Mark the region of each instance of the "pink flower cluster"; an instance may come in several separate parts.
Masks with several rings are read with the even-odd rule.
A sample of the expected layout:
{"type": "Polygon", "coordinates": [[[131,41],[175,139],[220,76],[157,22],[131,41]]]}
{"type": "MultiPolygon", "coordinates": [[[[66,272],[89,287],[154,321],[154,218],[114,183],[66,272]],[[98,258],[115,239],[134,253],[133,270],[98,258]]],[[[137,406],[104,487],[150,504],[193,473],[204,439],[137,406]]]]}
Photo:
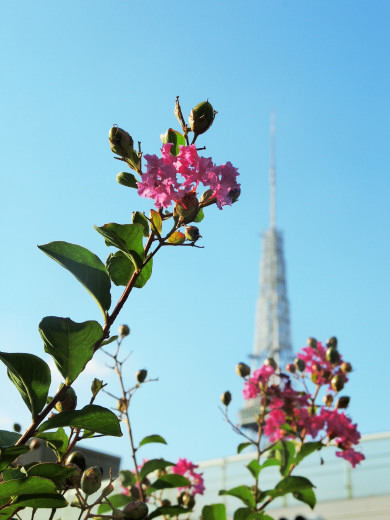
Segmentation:
{"type": "Polygon", "coordinates": [[[212,190],[218,206],[221,210],[223,205],[232,205],[232,195],[238,192],[240,186],[237,182],[238,170],[229,162],[220,166],[214,165],[211,158],[199,157],[195,145],[187,146],[180,146],[179,156],[170,155],[171,144],[167,143],[162,146],[162,157],[158,159],[157,155],[145,155],[147,170],[142,176],[142,181],[138,183],[138,192],[140,196],[153,199],[157,208],[168,208],[172,203],[180,200],[186,193],[195,192],[200,183],[212,190]]]}
{"type": "Polygon", "coordinates": [[[191,483],[190,488],[185,488],[193,497],[197,494],[203,494],[205,490],[202,474],[194,471],[199,466],[194,464],[186,459],[179,459],[176,465],[172,467],[172,472],[183,476],[187,478],[191,483]]]}
{"type": "Polygon", "coordinates": [[[330,374],[335,375],[340,375],[345,383],[348,381],[348,377],[342,371],[340,367],[343,361],[341,354],[340,359],[336,366],[331,364],[326,357],[327,348],[318,341],[316,348],[308,346],[302,348],[302,352],[298,353],[297,357],[303,360],[306,366],[305,371],[311,374],[316,383],[322,385],[330,382],[330,374]]]}

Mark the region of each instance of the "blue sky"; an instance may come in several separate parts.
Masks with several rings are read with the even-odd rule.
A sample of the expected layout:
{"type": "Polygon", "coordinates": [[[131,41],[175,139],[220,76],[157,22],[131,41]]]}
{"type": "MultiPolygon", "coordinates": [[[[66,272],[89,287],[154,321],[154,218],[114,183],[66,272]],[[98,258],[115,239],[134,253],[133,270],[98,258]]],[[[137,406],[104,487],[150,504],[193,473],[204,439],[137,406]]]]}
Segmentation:
{"type": "MultiPolygon", "coordinates": [[[[121,168],[108,148],[108,129],[115,123],[129,131],[147,153],[159,153],[161,132],[177,125],[173,112],[175,96],[180,95],[185,115],[197,103],[208,98],[219,112],[213,126],[199,141],[218,165],[230,160],[239,169],[242,194],[239,203],[222,211],[212,207],[200,227],[204,249],[166,248],[156,260],[152,278],[144,289],[135,293],[119,319],[133,330],[123,349],[133,352],[126,371],[130,385],[137,369],[145,367],[158,381],[143,388],[135,397],[133,411],[135,438],[158,432],[168,440],[168,447],[145,447],[142,456],[201,460],[233,454],[238,440],[218,412],[219,396],[226,388],[233,392],[232,419],[242,404],[241,382],[234,373],[234,366],[252,351],[260,256],[260,232],[269,225],[269,122],[271,110],[276,112],[277,225],[284,232],[293,344],[297,351],[310,335],[322,340],[337,334],[344,357],[355,366],[347,392],[352,396],[350,412],[363,433],[390,430],[388,325],[389,317],[389,205],[390,35],[388,28],[390,5],[385,1],[268,1],[158,2],[104,1],[28,2],[23,0],[0,7],[0,50],[2,67],[0,145],[2,240],[0,291],[1,350],[45,355],[36,326],[45,315],[70,316],[74,321],[101,320],[96,304],[76,281],[35,247],[59,239],[86,246],[104,259],[109,252],[92,225],[129,222],[133,210],[149,211],[150,204],[114,181],[121,168]]],[[[3,367],[0,385],[2,396],[0,427],[9,428],[15,419],[27,427],[29,418],[3,367]]],[[[89,399],[87,392],[94,373],[116,387],[99,355],[96,363],[76,384],[81,406],[89,399]]],[[[130,461],[126,439],[93,441],[92,446],[122,456],[126,466],[130,461]]]]}

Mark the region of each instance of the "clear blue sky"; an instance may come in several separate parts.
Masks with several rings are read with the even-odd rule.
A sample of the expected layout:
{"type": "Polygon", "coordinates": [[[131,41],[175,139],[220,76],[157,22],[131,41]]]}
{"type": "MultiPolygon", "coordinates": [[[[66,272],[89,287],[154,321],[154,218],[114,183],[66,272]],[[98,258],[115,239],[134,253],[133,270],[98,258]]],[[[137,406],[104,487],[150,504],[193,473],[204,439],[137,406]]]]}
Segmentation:
{"type": "MultiPolygon", "coordinates": [[[[210,210],[201,225],[204,249],[180,248],[164,250],[156,261],[153,275],[145,289],[136,292],[119,319],[133,328],[125,349],[133,351],[126,373],[131,381],[136,370],[144,367],[159,381],[142,389],[134,400],[133,415],[135,437],[159,432],[169,443],[167,447],[144,449],[143,457],[189,458],[199,460],[233,454],[238,440],[218,412],[219,396],[226,388],[233,392],[232,418],[242,404],[241,385],[233,369],[252,350],[260,255],[260,232],[269,225],[269,117],[274,110],[277,118],[278,227],[284,231],[293,344],[298,350],[310,335],[323,340],[337,334],[344,357],[355,366],[348,392],[352,397],[350,411],[363,433],[389,430],[389,236],[390,4],[386,1],[234,1],[162,2],[102,1],[32,2],[21,1],[2,4],[0,16],[1,91],[0,104],[0,148],[2,243],[0,289],[1,350],[44,354],[36,325],[46,315],[68,316],[77,321],[102,318],[93,300],[74,279],[35,247],[59,239],[83,245],[105,258],[109,251],[92,225],[129,222],[132,210],[149,210],[151,205],[114,181],[121,168],[108,147],[108,129],[115,123],[131,132],[146,153],[159,153],[159,134],[177,124],[173,114],[174,98],[179,94],[186,115],[197,102],[208,98],[219,112],[212,129],[198,141],[219,165],[229,160],[241,170],[242,198],[232,208],[210,210]]],[[[0,427],[9,429],[14,419],[28,426],[28,415],[3,366],[0,379],[1,401],[0,427]]],[[[90,445],[122,456],[128,465],[127,440],[98,440],[90,445]]],[[[88,374],[75,384],[83,406],[93,374],[88,374]]],[[[95,374],[108,380],[101,355],[95,374]]]]}

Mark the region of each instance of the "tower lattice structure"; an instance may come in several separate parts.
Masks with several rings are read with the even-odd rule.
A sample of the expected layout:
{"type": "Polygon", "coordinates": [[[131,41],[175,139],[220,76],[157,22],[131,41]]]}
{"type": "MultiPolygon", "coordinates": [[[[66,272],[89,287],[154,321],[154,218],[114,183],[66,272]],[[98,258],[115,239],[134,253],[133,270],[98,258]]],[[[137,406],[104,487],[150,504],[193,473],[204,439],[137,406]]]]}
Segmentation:
{"type": "MultiPolygon", "coordinates": [[[[260,290],[256,308],[255,329],[253,352],[250,356],[252,360],[253,368],[259,367],[266,358],[272,357],[278,365],[284,368],[286,364],[292,361],[293,357],[290,335],[289,303],[287,295],[286,273],[283,249],[283,235],[276,227],[276,178],[275,155],[275,118],[272,114],[271,124],[270,171],[269,175],[270,183],[270,227],[262,233],[262,256],[260,266],[260,290]]],[[[239,413],[240,425],[256,431],[258,426],[255,420],[255,415],[259,409],[258,399],[248,400],[239,413]]]]}

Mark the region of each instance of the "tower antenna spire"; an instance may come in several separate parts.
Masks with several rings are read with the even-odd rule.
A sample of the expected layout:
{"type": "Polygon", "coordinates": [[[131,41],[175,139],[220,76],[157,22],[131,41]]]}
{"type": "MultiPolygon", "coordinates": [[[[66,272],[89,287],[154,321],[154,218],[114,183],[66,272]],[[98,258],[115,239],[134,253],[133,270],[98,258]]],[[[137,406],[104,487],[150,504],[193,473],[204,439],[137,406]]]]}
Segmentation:
{"type": "Polygon", "coordinates": [[[276,176],[275,153],[275,137],[276,121],[275,114],[276,113],[272,112],[270,122],[270,169],[269,173],[270,189],[270,228],[275,230],[276,226],[276,176]]]}

